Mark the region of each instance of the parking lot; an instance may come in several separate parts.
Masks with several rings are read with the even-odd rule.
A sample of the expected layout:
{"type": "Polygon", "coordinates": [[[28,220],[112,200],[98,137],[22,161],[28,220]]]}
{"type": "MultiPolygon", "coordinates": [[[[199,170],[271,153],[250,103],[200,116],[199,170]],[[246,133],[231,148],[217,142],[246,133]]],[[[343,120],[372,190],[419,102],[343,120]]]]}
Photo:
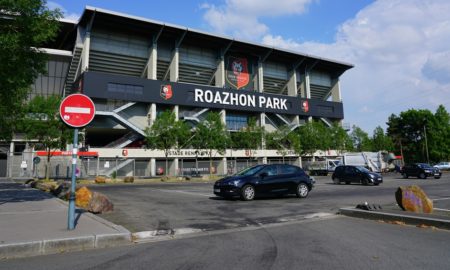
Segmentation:
{"type": "Polygon", "coordinates": [[[167,234],[177,230],[201,230],[206,231],[244,227],[253,225],[278,223],[336,214],[339,208],[353,206],[366,201],[370,203],[385,205],[395,205],[395,192],[398,187],[415,184],[420,186],[434,202],[435,208],[444,209],[450,209],[450,173],[445,173],[441,179],[403,179],[397,174],[384,175],[384,183],[379,186],[364,186],[357,184],[347,185],[343,184],[339,185],[332,184],[331,177],[316,177],[316,185],[307,198],[302,199],[292,196],[269,198],[262,198],[247,202],[236,200],[224,200],[212,194],[213,183],[170,183],[103,185],[92,185],[91,189],[104,193],[111,199],[115,207],[113,212],[99,215],[112,222],[123,226],[133,232],[148,231],[156,231],[167,234]]]}

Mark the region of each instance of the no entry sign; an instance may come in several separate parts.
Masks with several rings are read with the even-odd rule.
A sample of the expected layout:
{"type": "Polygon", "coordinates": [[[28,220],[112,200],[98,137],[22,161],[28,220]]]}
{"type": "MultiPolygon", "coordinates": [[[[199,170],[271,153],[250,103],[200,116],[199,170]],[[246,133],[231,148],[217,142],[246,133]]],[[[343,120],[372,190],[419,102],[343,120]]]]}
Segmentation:
{"type": "Polygon", "coordinates": [[[69,126],[77,128],[85,126],[89,124],[93,119],[95,115],[95,106],[92,100],[88,96],[81,94],[73,94],[68,96],[61,102],[60,109],[60,115],[62,120],[69,126]]]}

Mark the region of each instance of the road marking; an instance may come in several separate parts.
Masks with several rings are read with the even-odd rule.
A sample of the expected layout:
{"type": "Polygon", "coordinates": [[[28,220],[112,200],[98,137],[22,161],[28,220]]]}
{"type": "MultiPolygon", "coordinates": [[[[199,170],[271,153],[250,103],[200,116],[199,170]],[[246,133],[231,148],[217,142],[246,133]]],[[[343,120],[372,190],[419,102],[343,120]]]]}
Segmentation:
{"type": "Polygon", "coordinates": [[[448,209],[434,208],[434,210],[444,211],[449,212],[450,212],[450,210],[448,209]]]}
{"type": "Polygon", "coordinates": [[[174,193],[178,193],[190,195],[201,196],[206,197],[210,197],[214,195],[212,193],[210,194],[201,193],[185,191],[181,190],[172,190],[156,189],[152,189],[155,190],[165,192],[174,193]]]}
{"type": "Polygon", "coordinates": [[[447,197],[445,198],[434,199],[431,201],[437,201],[446,200],[450,200],[450,197],[447,197]]]}

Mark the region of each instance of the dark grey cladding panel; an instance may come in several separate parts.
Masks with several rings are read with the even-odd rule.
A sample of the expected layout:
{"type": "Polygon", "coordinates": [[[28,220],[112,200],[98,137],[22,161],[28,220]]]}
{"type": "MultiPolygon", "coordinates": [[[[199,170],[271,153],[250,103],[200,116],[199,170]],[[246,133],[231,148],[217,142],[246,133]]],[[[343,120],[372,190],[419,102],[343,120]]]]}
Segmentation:
{"type": "Polygon", "coordinates": [[[261,93],[249,91],[242,91],[225,88],[154,80],[127,76],[117,75],[95,72],[90,71],[83,74],[82,81],[82,88],[83,93],[93,98],[125,100],[128,101],[187,106],[237,110],[255,112],[266,112],[284,114],[319,117],[323,117],[337,119],[343,119],[343,107],[342,103],[310,99],[281,95],[261,93]]]}

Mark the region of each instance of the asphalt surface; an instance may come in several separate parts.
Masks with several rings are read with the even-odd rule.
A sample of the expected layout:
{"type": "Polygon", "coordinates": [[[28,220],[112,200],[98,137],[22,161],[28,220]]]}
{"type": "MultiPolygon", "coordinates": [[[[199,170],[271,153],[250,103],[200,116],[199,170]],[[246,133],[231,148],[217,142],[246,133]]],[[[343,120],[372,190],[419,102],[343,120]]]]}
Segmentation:
{"type": "Polygon", "coordinates": [[[435,208],[446,210],[450,208],[450,174],[446,172],[441,179],[402,179],[400,175],[392,174],[384,176],[384,183],[379,186],[364,186],[357,184],[347,185],[343,184],[339,185],[332,184],[331,177],[316,177],[317,182],[309,197],[300,200],[294,196],[288,196],[280,198],[263,198],[248,202],[237,200],[226,200],[219,198],[212,194],[212,183],[169,183],[134,185],[110,185],[106,186],[94,185],[89,188],[105,194],[115,203],[115,212],[99,215],[105,219],[123,226],[132,232],[155,231],[159,234],[170,234],[179,229],[209,231],[235,228],[265,224],[271,224],[296,220],[302,220],[311,215],[318,214],[335,214],[343,207],[354,207],[360,203],[367,202],[373,204],[395,206],[395,192],[398,187],[415,184],[420,186],[434,202],[435,208]]]}
{"type": "Polygon", "coordinates": [[[318,269],[322,270],[331,269],[388,269],[407,270],[448,269],[450,264],[450,252],[448,248],[450,241],[450,232],[445,230],[423,229],[411,226],[401,226],[340,216],[336,216],[332,218],[308,220],[274,226],[264,226],[247,230],[233,230],[221,233],[122,247],[110,248],[91,251],[52,255],[4,261],[0,261],[0,269],[16,270],[23,269],[45,270],[60,269],[70,270],[95,269],[224,269],[318,269]]]}

